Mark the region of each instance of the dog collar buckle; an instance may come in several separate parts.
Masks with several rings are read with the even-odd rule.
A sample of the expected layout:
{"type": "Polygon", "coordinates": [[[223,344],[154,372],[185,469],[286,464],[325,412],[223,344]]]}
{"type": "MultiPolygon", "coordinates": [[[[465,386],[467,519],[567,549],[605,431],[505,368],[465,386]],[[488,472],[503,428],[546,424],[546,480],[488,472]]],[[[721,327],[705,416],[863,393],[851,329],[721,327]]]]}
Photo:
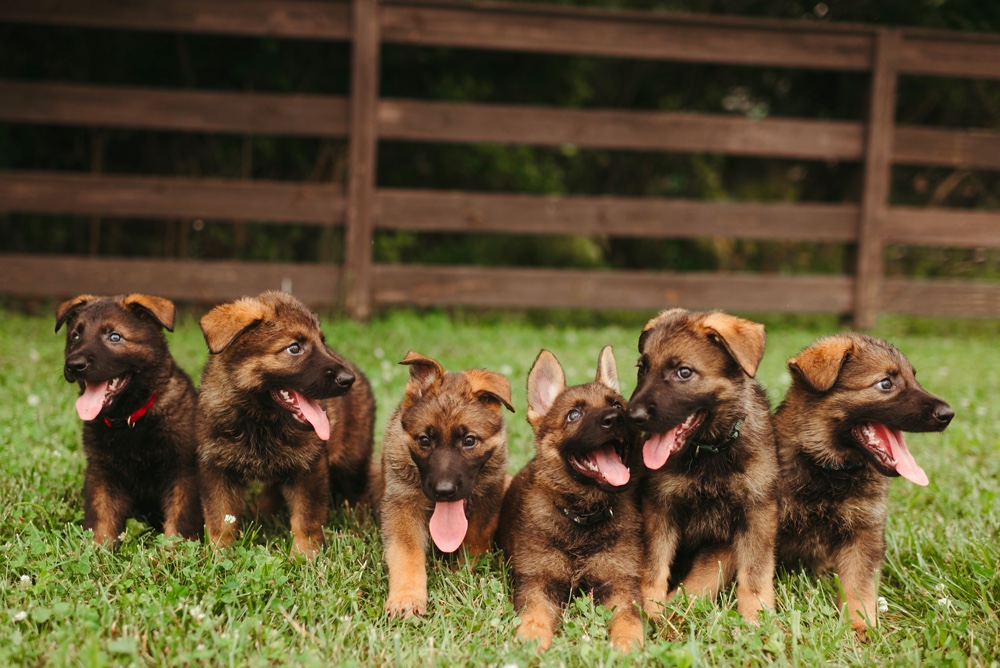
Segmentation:
{"type": "Polygon", "coordinates": [[[121,427],[134,428],[137,421],[145,415],[155,402],[159,394],[153,394],[145,404],[135,411],[123,419],[110,419],[104,416],[103,421],[106,426],[110,428],[119,428],[121,427]]]}
{"type": "Polygon", "coordinates": [[[573,522],[579,526],[588,527],[603,523],[613,518],[613,509],[610,507],[605,507],[590,513],[577,513],[566,507],[556,506],[560,511],[573,522]]]}

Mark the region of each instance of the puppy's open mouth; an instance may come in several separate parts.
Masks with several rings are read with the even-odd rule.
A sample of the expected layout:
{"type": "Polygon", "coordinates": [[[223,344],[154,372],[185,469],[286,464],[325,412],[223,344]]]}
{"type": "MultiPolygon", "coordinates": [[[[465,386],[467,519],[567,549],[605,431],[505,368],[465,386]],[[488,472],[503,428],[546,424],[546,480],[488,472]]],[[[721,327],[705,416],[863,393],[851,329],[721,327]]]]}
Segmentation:
{"type": "Polygon", "coordinates": [[[926,474],[909,451],[902,432],[879,423],[871,422],[863,422],[852,427],[852,436],[863,448],[873,456],[878,467],[885,475],[899,475],[921,486],[926,486],[929,482],[926,474]]]}
{"type": "Polygon", "coordinates": [[[652,435],[645,443],[643,447],[643,459],[646,466],[651,470],[658,470],[664,466],[669,457],[682,449],[688,437],[703,421],[706,415],[702,410],[688,416],[683,422],[666,432],[652,435]]]}
{"type": "Polygon", "coordinates": [[[76,407],[79,417],[85,421],[90,421],[96,418],[127,386],[131,379],[131,374],[127,373],[121,376],[100,382],[84,381],[84,393],[76,400],[76,407]]]}
{"type": "Polygon", "coordinates": [[[589,452],[570,455],[568,461],[572,468],[582,475],[595,480],[600,484],[615,487],[619,487],[628,483],[630,479],[630,471],[625,462],[629,460],[629,446],[623,441],[611,441],[589,452]]]}
{"type": "Polygon", "coordinates": [[[312,427],[321,440],[327,441],[330,436],[330,425],[327,413],[317,402],[290,388],[273,388],[270,395],[278,405],[291,413],[295,419],[312,427]]]}

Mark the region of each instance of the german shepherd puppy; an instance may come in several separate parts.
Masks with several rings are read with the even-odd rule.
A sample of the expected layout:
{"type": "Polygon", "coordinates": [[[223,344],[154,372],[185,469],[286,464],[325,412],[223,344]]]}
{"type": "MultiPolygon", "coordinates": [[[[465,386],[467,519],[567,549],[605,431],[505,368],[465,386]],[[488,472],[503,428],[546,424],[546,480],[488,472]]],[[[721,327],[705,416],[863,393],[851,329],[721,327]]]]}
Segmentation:
{"type": "Polygon", "coordinates": [[[753,623],[761,606],[774,607],[773,581],[777,515],[776,477],[778,469],[773,428],[767,396],[754,379],[766,345],[763,325],[720,312],[698,313],[673,308],[648,321],[639,340],[638,384],[629,402],[628,418],[646,434],[642,457],[650,472],[640,491],[647,561],[641,582],[646,610],[656,615],[681,582],[689,593],[714,597],[721,585],[736,576],[738,611],[753,623]]]}
{"type": "Polygon", "coordinates": [[[793,381],[775,416],[781,474],[778,555],[782,564],[791,568],[805,567],[818,572],[833,569],[839,576],[851,626],[863,639],[869,624],[876,625],[876,573],[880,570],[885,554],[884,527],[886,518],[889,477],[901,476],[919,485],[928,485],[928,479],[907,448],[902,431],[924,432],[945,430],[955,413],[945,402],[924,390],[916,380],[913,366],[901,352],[887,342],[864,334],[846,333],[821,338],[787,362],[793,381]]]}
{"type": "Polygon", "coordinates": [[[427,581],[425,559],[429,536],[441,552],[452,553],[464,545],[470,555],[480,555],[491,548],[507,479],[507,434],[501,408],[513,411],[509,381],[500,374],[480,369],[448,374],[437,361],[410,351],[400,363],[411,367],[404,398],[387,425],[373,497],[378,509],[389,578],[389,591],[385,609],[392,616],[423,615],[427,605],[427,581]]]}
{"type": "Polygon", "coordinates": [[[66,381],[78,383],[81,393],[75,404],[79,416],[83,421],[83,443],[86,456],[84,528],[93,530],[96,542],[111,544],[118,539],[129,516],[142,515],[168,536],[179,535],[194,539],[199,536],[203,524],[198,494],[195,429],[196,392],[190,379],[170,355],[163,329],[174,330],[175,304],[163,298],[140,294],[100,297],[83,294],[63,303],[57,308],[56,333],[65,323],[67,330],[64,370],[66,381]]]}
{"type": "Polygon", "coordinates": [[[247,484],[256,480],[268,485],[258,506],[267,511],[284,500],[289,509],[294,552],[310,558],[322,543],[332,493],[342,493],[351,503],[361,500],[365,492],[372,449],[375,402],[369,384],[359,370],[327,346],[317,317],[292,295],[273,291],[215,307],[199,321],[211,354],[203,372],[198,409],[199,468],[206,525],[211,543],[224,546],[232,543],[238,528],[233,518],[241,517],[247,484]]]}
{"type": "Polygon", "coordinates": [[[600,353],[596,381],[567,388],[563,370],[553,353],[542,349],[529,373],[527,388],[529,410],[527,417],[535,433],[535,457],[514,477],[503,504],[497,538],[514,570],[514,603],[522,618],[517,633],[523,640],[538,640],[541,649],[548,649],[563,606],[577,588],[592,592],[597,602],[614,610],[609,631],[612,645],[623,652],[643,645],[643,628],[638,607],[641,603],[639,576],[642,563],[641,521],[632,487],[630,466],[635,434],[627,425],[612,348],[606,345],[600,353]]]}

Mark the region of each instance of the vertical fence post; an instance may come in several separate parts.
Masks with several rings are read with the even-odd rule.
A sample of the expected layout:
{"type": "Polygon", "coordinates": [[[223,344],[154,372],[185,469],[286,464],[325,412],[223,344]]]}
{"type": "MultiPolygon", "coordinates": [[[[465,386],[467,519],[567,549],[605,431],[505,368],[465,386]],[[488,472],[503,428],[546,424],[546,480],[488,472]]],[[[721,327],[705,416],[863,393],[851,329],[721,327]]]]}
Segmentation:
{"type": "Polygon", "coordinates": [[[897,79],[896,58],[901,41],[901,32],[897,29],[880,29],[875,36],[864,164],[864,179],[859,223],[854,293],[854,327],[861,329],[871,329],[876,323],[884,271],[883,228],[890,195],[897,79]]]}
{"type": "Polygon", "coordinates": [[[349,177],[347,197],[346,245],[344,280],[345,307],[352,318],[365,319],[370,315],[372,299],[372,240],[373,236],[376,175],[377,114],[379,83],[380,32],[378,0],[352,0],[352,69],[350,99],[349,138],[349,177]]]}

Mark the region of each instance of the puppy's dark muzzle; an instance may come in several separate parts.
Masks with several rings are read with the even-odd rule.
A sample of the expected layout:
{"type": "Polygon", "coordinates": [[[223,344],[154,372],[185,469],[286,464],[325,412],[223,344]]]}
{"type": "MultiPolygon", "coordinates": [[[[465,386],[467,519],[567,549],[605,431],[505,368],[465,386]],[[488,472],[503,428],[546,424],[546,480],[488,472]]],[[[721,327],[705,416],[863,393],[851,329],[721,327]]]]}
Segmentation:
{"type": "Polygon", "coordinates": [[[82,355],[75,355],[65,360],[64,369],[64,378],[69,382],[73,382],[83,373],[87,371],[91,364],[91,360],[86,356],[82,355]]]}
{"type": "Polygon", "coordinates": [[[628,408],[628,416],[630,421],[638,427],[642,427],[652,420],[655,413],[655,409],[653,405],[646,405],[638,404],[628,408]]]}
{"type": "Polygon", "coordinates": [[[941,403],[934,408],[932,414],[933,419],[936,421],[938,430],[944,430],[950,423],[954,417],[955,413],[953,409],[947,404],[941,403]]]}
{"type": "Polygon", "coordinates": [[[354,374],[349,370],[343,367],[328,367],[325,371],[328,379],[340,390],[345,392],[352,386],[356,379],[354,374]]]}

